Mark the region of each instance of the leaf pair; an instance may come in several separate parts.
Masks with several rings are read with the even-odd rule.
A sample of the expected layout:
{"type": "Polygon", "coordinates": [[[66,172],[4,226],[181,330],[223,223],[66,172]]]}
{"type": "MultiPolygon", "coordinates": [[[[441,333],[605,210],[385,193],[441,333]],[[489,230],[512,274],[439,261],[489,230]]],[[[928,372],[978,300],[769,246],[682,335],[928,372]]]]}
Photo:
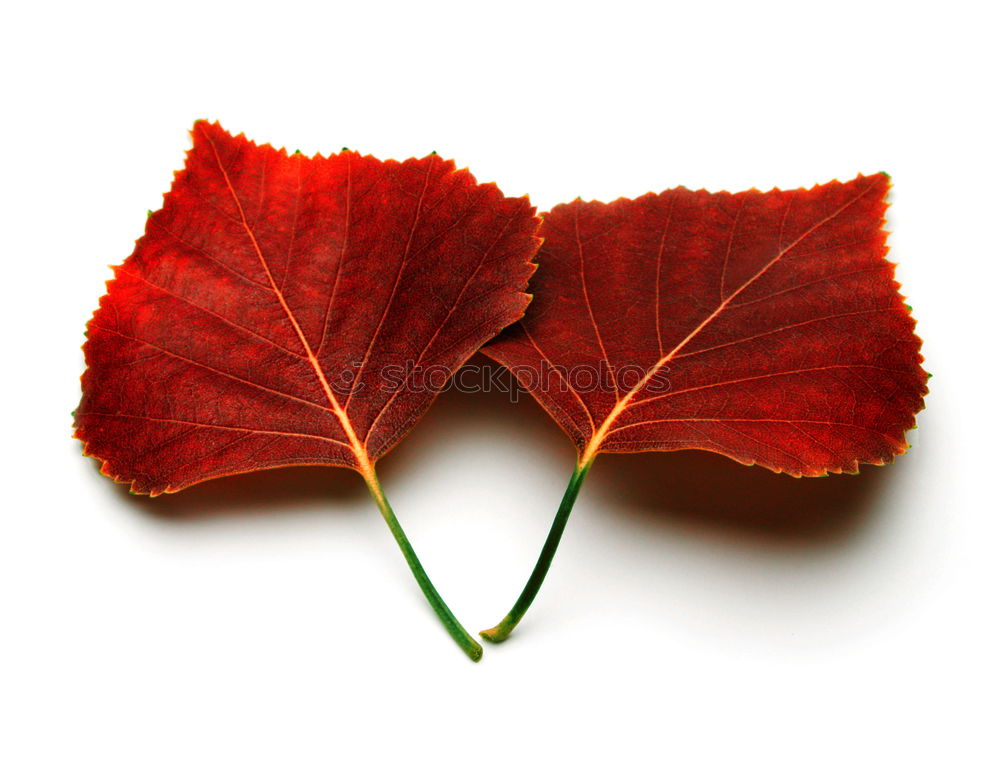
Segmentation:
{"type": "MultiPolygon", "coordinates": [[[[473,660],[482,649],[453,616],[422,569],[378,483],[374,464],[407,433],[456,369],[525,311],[540,225],[527,199],[511,199],[436,156],[394,163],[351,152],[311,159],[228,135],[218,124],[198,123],[189,157],[132,255],[118,268],[89,326],[82,401],[76,415],[77,435],[107,475],[141,493],[172,492],[213,477],[296,464],[345,466],[361,473],[425,595],[450,633],[473,660]]],[[[900,451],[926,388],[912,322],[896,291],[881,229],[888,179],[877,175],[806,191],[714,195],[680,189],[631,201],[562,205],[545,217],[539,271],[531,282],[536,301],[526,316],[485,350],[509,368],[575,440],[581,456],[541,559],[514,611],[485,637],[502,641],[537,593],[584,476],[599,451],[702,448],[798,475],[857,469],[858,462],[884,463],[900,451]]]]}

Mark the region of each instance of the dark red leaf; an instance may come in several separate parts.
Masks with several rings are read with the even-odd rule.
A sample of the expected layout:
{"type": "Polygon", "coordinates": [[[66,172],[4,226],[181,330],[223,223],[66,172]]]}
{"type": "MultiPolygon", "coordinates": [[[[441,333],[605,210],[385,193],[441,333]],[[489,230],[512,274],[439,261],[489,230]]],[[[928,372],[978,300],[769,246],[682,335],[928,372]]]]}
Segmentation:
{"type": "Polygon", "coordinates": [[[880,174],[805,190],[714,194],[681,188],[609,204],[575,201],[544,215],[539,271],[531,283],[536,298],[525,318],[484,351],[507,366],[574,440],[580,456],[533,572],[510,612],[495,626],[480,633],[487,640],[504,641],[528,611],[548,571],[581,486],[598,452],[703,449],[798,476],[857,470],[860,462],[883,464],[905,450],[904,432],[912,427],[927,387],[913,321],[897,291],[882,229],[889,179],[880,174]]]}
{"type": "Polygon", "coordinates": [[[364,473],[405,435],[453,371],[490,338],[524,313],[538,222],[527,199],[506,199],[494,184],[478,185],[471,174],[434,155],[399,163],[345,151],[328,158],[294,155],[227,134],[218,124],[196,123],[194,145],[161,210],[152,215],[134,253],[120,266],[88,328],[83,398],[75,419],[86,453],[103,461],[102,471],[141,493],[171,492],[213,477],[293,464],[349,466],[364,473]]]}
{"type": "Polygon", "coordinates": [[[857,470],[859,463],[884,464],[906,449],[903,432],[912,427],[927,387],[913,321],[898,292],[882,229],[889,179],[883,173],[806,190],[723,193],[679,189],[608,203],[574,201],[544,215],[539,270],[531,284],[536,298],[524,319],[487,347],[485,353],[507,365],[572,438],[586,464],[600,451],[704,449],[797,476],[857,470]]]}

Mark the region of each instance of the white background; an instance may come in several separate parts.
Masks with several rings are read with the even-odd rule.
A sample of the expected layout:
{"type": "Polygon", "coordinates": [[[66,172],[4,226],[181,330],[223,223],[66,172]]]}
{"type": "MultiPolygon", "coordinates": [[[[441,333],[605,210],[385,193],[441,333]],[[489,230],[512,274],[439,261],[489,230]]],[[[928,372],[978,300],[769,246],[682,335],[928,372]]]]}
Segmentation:
{"type": "MultiPolygon", "coordinates": [[[[6,761],[211,761],[524,760],[829,761],[997,760],[999,522],[995,480],[998,155],[996,5],[991,3],[627,3],[426,3],[21,3],[4,10],[2,128],[4,486],[0,533],[0,758],[6,761]],[[546,585],[516,636],[472,665],[440,631],[356,474],[333,470],[286,470],[218,481],[155,500],[134,498],[101,476],[69,436],[82,368],[82,331],[113,265],[126,257],[184,158],[191,122],[204,116],[251,137],[311,153],[348,147],[399,159],[436,150],[514,195],[529,193],[541,210],[578,196],[609,200],[682,184],[713,190],[804,186],[884,170],[892,174],[891,255],[918,320],[932,381],[915,448],[891,467],[823,480],[792,480],[700,453],[601,457],[590,476],[546,585]]],[[[436,583],[469,629],[491,626],[513,601],[539,549],[573,463],[572,446],[532,400],[448,393],[380,468],[385,489],[436,583]]]]}

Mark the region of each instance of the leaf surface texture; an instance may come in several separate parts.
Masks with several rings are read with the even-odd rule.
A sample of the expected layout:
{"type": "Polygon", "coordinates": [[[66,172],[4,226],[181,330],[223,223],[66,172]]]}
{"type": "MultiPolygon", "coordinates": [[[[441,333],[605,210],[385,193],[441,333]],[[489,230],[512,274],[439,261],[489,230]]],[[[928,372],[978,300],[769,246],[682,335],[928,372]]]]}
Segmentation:
{"type": "Polygon", "coordinates": [[[349,151],[309,158],[229,135],[216,123],[197,122],[191,150],[160,210],[151,215],[133,254],[116,271],[88,328],[83,398],[75,419],[86,453],[103,461],[102,471],[143,494],[175,491],[212,477],[300,463],[343,466],[365,471],[406,434],[453,372],[486,341],[522,315],[529,299],[525,292],[537,245],[537,219],[527,199],[512,199],[435,155],[401,162],[380,160],[349,151]]]}
{"type": "Polygon", "coordinates": [[[573,201],[544,214],[539,270],[531,283],[535,298],[524,319],[487,346],[485,353],[505,364],[571,437],[587,463],[599,452],[702,449],[797,476],[856,471],[859,463],[884,464],[906,449],[904,432],[912,427],[927,388],[914,323],[897,289],[883,229],[889,178],[877,174],[808,189],[712,193],[681,188],[611,203],[573,201]]]}

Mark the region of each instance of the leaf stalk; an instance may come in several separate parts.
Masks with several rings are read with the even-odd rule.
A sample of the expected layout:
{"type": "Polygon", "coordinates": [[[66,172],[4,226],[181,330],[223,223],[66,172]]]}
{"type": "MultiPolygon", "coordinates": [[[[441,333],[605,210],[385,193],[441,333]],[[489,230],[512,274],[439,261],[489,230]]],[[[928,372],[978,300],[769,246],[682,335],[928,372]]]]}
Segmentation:
{"type": "Polygon", "coordinates": [[[534,568],[523,590],[508,614],[495,627],[479,632],[485,640],[496,643],[506,640],[524,616],[537,595],[550,567],[583,482],[596,456],[596,452],[580,460],[573,472],[547,537],[534,568]]]}
{"type": "Polygon", "coordinates": [[[451,637],[472,661],[477,662],[481,659],[483,651],[481,644],[475,640],[461,624],[441,597],[428,576],[386,498],[373,468],[369,467],[362,475],[367,483],[370,492],[410,568],[415,579],[431,607],[451,637]]]}

